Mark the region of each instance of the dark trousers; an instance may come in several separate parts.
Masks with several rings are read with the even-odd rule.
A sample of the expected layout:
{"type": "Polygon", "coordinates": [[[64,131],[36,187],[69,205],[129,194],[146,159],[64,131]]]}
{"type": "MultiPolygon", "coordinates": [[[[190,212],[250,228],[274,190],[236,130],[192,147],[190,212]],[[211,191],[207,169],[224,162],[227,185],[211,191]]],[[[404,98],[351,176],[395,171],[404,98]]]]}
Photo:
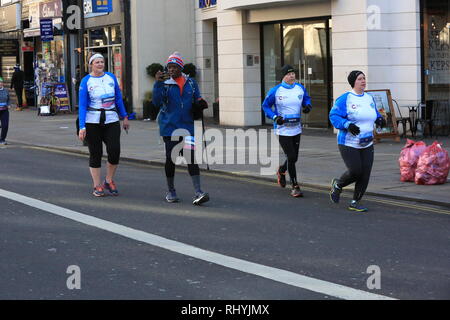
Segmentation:
{"type": "MultiPolygon", "coordinates": [[[[165,164],[165,172],[167,178],[173,178],[175,175],[175,164],[172,158],[172,151],[179,143],[183,143],[183,137],[179,137],[176,141],[172,141],[172,137],[164,136],[163,140],[165,144],[166,159],[165,164]]],[[[195,163],[195,150],[190,150],[187,155],[184,154],[186,150],[181,149],[180,154],[184,156],[186,160],[190,176],[196,176],[200,175],[199,165],[195,163]]]]}
{"type": "Polygon", "coordinates": [[[5,141],[8,132],[9,124],[9,111],[7,110],[4,110],[0,111],[1,128],[1,132],[0,141],[5,141]]]}
{"type": "Polygon", "coordinates": [[[22,108],[23,106],[23,101],[22,96],[23,92],[23,88],[15,88],[15,92],[17,97],[18,105],[18,107],[22,108]]]}
{"type": "Polygon", "coordinates": [[[294,186],[298,184],[297,180],[296,163],[298,160],[299,150],[301,138],[301,134],[294,136],[285,136],[279,135],[279,142],[287,158],[283,165],[279,167],[281,168],[278,170],[282,173],[288,171],[291,180],[291,184],[294,186]]]}
{"type": "Polygon", "coordinates": [[[374,147],[372,146],[362,149],[360,149],[339,145],[339,148],[341,155],[348,170],[339,178],[338,186],[343,188],[355,182],[354,196],[353,200],[359,201],[363,196],[367,188],[369,182],[374,159],[374,147]]]}
{"type": "Polygon", "coordinates": [[[87,141],[90,154],[90,159],[89,164],[91,168],[100,168],[103,152],[103,143],[105,143],[108,157],[108,162],[113,165],[118,165],[120,157],[120,137],[121,133],[120,121],[101,126],[98,124],[94,124],[86,123],[86,141],[87,141]]]}

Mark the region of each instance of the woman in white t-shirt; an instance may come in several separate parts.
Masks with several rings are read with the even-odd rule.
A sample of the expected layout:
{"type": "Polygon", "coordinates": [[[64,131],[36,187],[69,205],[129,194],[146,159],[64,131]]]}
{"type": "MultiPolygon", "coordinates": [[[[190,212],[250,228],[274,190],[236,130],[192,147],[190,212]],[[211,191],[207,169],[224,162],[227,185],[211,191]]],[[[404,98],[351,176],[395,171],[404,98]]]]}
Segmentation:
{"type": "Polygon", "coordinates": [[[339,130],[338,137],[338,146],[342,157],[348,170],[338,179],[332,179],[330,197],[332,202],[338,203],[343,188],[355,182],[354,196],[348,208],[349,210],[359,212],[365,212],[369,210],[359,204],[367,188],[371,173],[374,157],[373,137],[374,123],[378,126],[383,127],[386,123],[384,119],[377,110],[376,105],[372,96],[364,91],[366,87],[366,79],[365,74],[361,71],[355,70],[350,73],[348,77],[348,81],[352,88],[352,90],[340,96],[336,101],[329,114],[329,118],[334,127],[339,130]]]}

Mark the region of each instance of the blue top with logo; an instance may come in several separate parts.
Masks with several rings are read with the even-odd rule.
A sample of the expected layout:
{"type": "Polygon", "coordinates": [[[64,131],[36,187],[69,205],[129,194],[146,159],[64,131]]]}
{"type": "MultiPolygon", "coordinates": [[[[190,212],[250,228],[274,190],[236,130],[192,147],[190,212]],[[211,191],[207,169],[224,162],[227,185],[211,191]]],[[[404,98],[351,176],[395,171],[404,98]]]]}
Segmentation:
{"type": "Polygon", "coordinates": [[[100,110],[105,109],[111,111],[106,111],[106,119],[105,124],[107,124],[119,121],[119,117],[118,113],[123,117],[128,116],[123,102],[122,95],[117,79],[112,73],[106,72],[102,77],[95,77],[88,75],[82,79],[79,90],[79,113],[80,129],[85,129],[85,123],[99,124],[100,120],[100,112],[93,110],[94,109],[100,110]]]}
{"type": "Polygon", "coordinates": [[[375,102],[373,98],[370,94],[366,93],[359,95],[352,91],[339,96],[329,114],[329,118],[334,127],[339,130],[338,139],[338,144],[360,149],[370,147],[373,143],[373,138],[374,124],[377,119],[382,117],[376,108],[375,102]],[[360,128],[360,134],[356,136],[352,134],[347,130],[351,122],[360,128]]]}
{"type": "Polygon", "coordinates": [[[311,104],[311,99],[303,85],[299,83],[295,83],[291,85],[283,82],[271,89],[263,102],[262,107],[267,117],[273,120],[277,116],[283,117],[284,121],[284,125],[278,125],[274,122],[274,127],[276,135],[291,136],[295,136],[302,133],[301,114],[302,107],[311,104]]]}

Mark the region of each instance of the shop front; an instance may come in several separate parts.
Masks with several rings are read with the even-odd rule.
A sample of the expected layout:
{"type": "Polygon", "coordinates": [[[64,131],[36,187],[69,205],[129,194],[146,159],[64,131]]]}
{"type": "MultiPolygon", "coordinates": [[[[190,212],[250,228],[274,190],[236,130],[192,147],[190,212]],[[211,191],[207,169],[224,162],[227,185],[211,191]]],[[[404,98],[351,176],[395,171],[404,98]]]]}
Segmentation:
{"type": "MultiPolygon", "coordinates": [[[[65,41],[62,26],[62,4],[61,0],[42,1],[29,1],[24,2],[22,10],[22,18],[28,18],[24,24],[28,27],[23,29],[23,39],[22,46],[24,71],[26,75],[26,82],[34,81],[34,86],[29,87],[34,89],[34,93],[37,99],[37,105],[39,106],[50,85],[66,85],[66,76],[65,63],[67,60],[65,49],[65,41]],[[48,35],[42,34],[42,27],[45,20],[48,24],[48,35]]],[[[70,109],[69,104],[63,109],[70,109]]]]}
{"type": "Polygon", "coordinates": [[[1,75],[5,81],[7,86],[9,85],[15,65],[19,62],[19,43],[18,38],[20,27],[20,4],[10,4],[0,7],[0,65],[1,75]]]}
{"type": "Polygon", "coordinates": [[[262,28],[263,58],[262,69],[263,79],[262,84],[264,97],[269,90],[281,81],[281,68],[287,64],[293,66],[296,71],[298,81],[304,85],[312,99],[312,104],[314,108],[314,112],[304,115],[303,122],[304,126],[321,127],[328,128],[328,115],[331,104],[332,94],[330,85],[332,81],[330,49],[330,24],[328,17],[303,20],[262,24],[262,28]]]}
{"type": "MultiPolygon", "coordinates": [[[[112,73],[117,77],[121,89],[123,90],[123,73],[122,50],[122,35],[120,25],[97,28],[92,28],[85,31],[85,61],[88,62],[90,54],[94,52],[102,54],[105,58],[105,71],[112,73]]],[[[88,65],[84,66],[88,71],[88,65]]]]}
{"type": "Polygon", "coordinates": [[[431,0],[422,0],[422,22],[423,27],[422,32],[422,62],[423,66],[422,73],[422,95],[425,103],[422,111],[422,116],[426,119],[430,119],[433,127],[434,134],[450,135],[450,3],[447,1],[431,0]]]}

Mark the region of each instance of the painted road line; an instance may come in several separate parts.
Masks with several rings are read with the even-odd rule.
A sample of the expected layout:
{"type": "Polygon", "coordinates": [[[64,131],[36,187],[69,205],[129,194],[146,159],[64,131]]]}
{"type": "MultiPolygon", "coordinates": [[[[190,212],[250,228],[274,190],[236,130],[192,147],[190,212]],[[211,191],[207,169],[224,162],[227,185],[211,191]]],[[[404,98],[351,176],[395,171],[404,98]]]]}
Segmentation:
{"type": "Polygon", "coordinates": [[[74,221],[119,235],[131,239],[204,261],[268,279],[318,293],[342,299],[357,300],[396,300],[392,298],[364,291],[325,281],[305,276],[288,271],[267,266],[220,254],[148,233],[84,214],[15,193],[0,189],[0,196],[7,199],[74,221]]]}

